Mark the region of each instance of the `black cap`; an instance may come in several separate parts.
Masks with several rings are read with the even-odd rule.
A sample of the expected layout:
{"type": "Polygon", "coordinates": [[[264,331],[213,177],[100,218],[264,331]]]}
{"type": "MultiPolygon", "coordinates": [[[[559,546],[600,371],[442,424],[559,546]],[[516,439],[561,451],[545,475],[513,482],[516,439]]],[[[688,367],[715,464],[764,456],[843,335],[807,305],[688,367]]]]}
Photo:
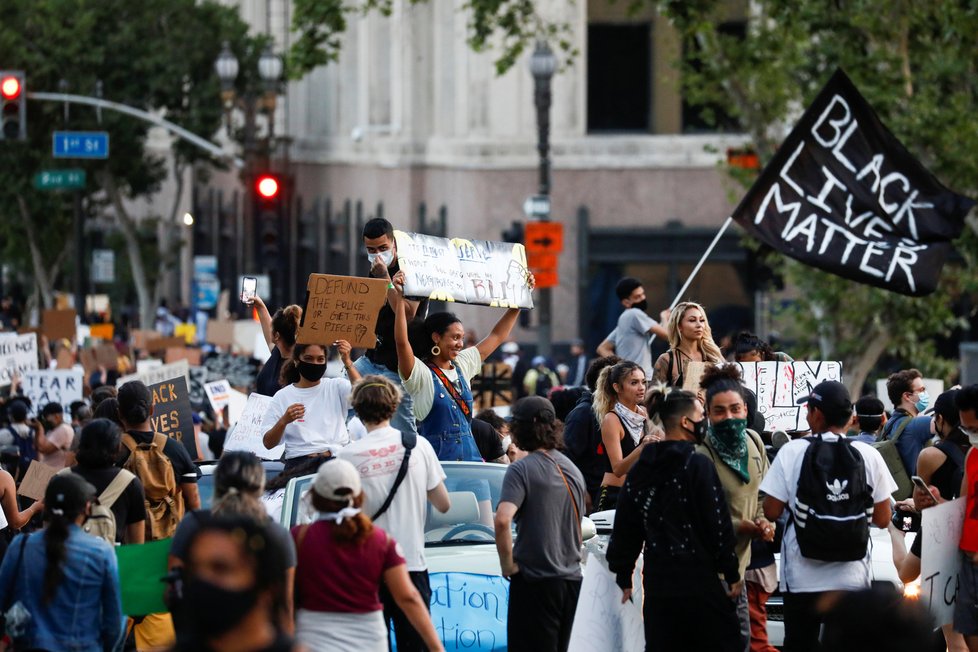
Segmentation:
{"type": "Polygon", "coordinates": [[[935,415],[941,415],[946,422],[956,427],[960,424],[960,413],[954,401],[959,390],[957,389],[951,389],[940,394],[935,401],[933,410],[935,415]]]}
{"type": "Polygon", "coordinates": [[[53,476],[46,489],[44,499],[46,509],[54,513],[80,514],[83,510],[85,505],[96,497],[96,488],[78,474],[71,472],[53,476]]]}
{"type": "Polygon", "coordinates": [[[529,396],[519,399],[513,406],[511,412],[511,416],[514,421],[552,423],[556,418],[555,410],[553,405],[548,399],[538,396],[529,396]]]}
{"type": "Polygon", "coordinates": [[[852,406],[847,388],[841,383],[837,381],[823,381],[815,386],[809,395],[797,401],[797,404],[809,403],[826,413],[833,415],[852,411],[852,406]]]}
{"type": "Polygon", "coordinates": [[[863,396],[855,404],[856,417],[883,417],[885,410],[884,406],[881,400],[873,396],[863,396]]]}
{"type": "Polygon", "coordinates": [[[642,282],[637,279],[632,277],[624,277],[616,284],[616,294],[620,301],[627,298],[634,292],[634,290],[642,286],[642,282]]]}
{"type": "Polygon", "coordinates": [[[8,405],[7,412],[11,421],[16,422],[22,422],[27,419],[28,411],[28,407],[23,401],[15,400],[8,405]]]}
{"type": "Polygon", "coordinates": [[[147,410],[152,406],[153,402],[152,394],[146,385],[142,381],[134,380],[124,384],[118,389],[117,398],[121,412],[128,412],[138,403],[147,410]]]}
{"type": "Polygon", "coordinates": [[[41,416],[47,416],[57,414],[63,414],[64,410],[62,404],[55,402],[50,402],[45,405],[41,411],[41,416]]]}

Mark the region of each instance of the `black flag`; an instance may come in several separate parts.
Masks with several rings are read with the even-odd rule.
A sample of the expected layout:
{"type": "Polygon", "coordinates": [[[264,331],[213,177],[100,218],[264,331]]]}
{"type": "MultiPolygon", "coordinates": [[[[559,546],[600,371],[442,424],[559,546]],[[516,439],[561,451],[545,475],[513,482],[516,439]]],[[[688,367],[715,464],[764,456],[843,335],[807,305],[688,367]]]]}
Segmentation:
{"type": "Polygon", "coordinates": [[[951,241],[961,234],[965,216],[975,202],[947,189],[907,151],[881,121],[844,72],[838,69],[808,109],[732,215],[752,236],[799,261],[849,279],[912,296],[930,295],[936,288],[942,267],[952,248],[951,241]]]}

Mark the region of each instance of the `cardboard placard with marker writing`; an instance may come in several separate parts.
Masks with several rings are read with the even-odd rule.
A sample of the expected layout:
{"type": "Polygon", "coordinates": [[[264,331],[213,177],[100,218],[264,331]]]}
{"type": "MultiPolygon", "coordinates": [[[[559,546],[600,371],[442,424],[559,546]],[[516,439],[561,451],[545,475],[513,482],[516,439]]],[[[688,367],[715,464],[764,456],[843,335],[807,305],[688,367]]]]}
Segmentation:
{"type": "Polygon", "coordinates": [[[375,328],[379,312],[385,302],[389,285],[387,280],[380,279],[351,277],[322,274],[310,274],[307,286],[307,298],[297,337],[297,343],[329,346],[338,340],[346,340],[355,348],[374,348],[376,344],[375,328]]]}

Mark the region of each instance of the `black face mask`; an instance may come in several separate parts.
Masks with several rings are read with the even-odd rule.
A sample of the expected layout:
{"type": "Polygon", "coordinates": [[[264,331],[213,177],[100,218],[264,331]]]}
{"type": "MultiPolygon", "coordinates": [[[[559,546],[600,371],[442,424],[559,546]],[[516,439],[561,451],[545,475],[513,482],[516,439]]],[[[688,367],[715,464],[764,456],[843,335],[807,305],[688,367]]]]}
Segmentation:
{"type": "Polygon", "coordinates": [[[238,590],[229,590],[205,580],[195,578],[183,583],[181,606],[196,640],[205,641],[219,637],[233,629],[254,608],[259,594],[254,589],[238,590]]]}
{"type": "Polygon", "coordinates": [[[647,299],[643,299],[642,301],[633,303],[631,306],[632,308],[636,308],[642,311],[644,311],[647,309],[648,305],[647,299]]]}
{"type": "Polygon", "coordinates": [[[305,379],[311,382],[319,381],[325,374],[327,366],[325,363],[321,364],[317,364],[304,361],[300,361],[297,366],[299,374],[305,379]]]}
{"type": "Polygon", "coordinates": [[[691,422],[694,426],[692,430],[688,429],[686,430],[693,435],[696,444],[702,444],[707,435],[709,426],[708,419],[704,417],[704,418],[697,422],[691,422]]]}

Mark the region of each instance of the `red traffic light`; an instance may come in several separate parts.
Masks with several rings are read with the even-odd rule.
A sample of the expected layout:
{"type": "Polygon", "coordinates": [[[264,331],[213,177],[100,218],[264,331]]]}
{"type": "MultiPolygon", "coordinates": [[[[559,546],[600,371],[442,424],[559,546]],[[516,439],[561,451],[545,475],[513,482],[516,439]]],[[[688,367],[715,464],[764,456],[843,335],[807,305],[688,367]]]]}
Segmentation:
{"type": "Polygon", "coordinates": [[[278,179],[276,177],[269,175],[262,175],[258,177],[255,188],[260,196],[266,199],[274,199],[278,196],[280,187],[278,179]]]}
{"type": "Polygon", "coordinates": [[[0,82],[0,97],[5,100],[12,100],[18,98],[22,91],[21,81],[15,76],[4,76],[0,82]]]}

